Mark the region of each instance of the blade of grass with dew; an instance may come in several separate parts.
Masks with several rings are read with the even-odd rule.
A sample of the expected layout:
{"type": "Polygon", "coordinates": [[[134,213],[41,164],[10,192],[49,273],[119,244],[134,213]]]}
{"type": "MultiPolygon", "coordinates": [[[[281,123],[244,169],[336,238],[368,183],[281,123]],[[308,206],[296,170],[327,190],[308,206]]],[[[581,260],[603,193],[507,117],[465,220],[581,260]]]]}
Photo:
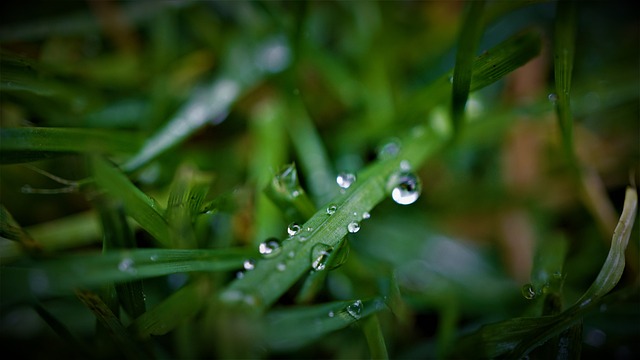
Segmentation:
{"type": "MultiPolygon", "coordinates": [[[[474,61],[469,91],[473,92],[489,85],[499,80],[506,75],[536,57],[540,52],[542,44],[540,34],[534,30],[530,29],[515,34],[477,57],[474,61]]],[[[447,102],[448,90],[451,86],[450,78],[453,72],[448,72],[409,98],[408,102],[404,105],[402,118],[412,121],[424,118],[423,114],[428,113],[436,106],[447,102]]]]}
{"type": "Polygon", "coordinates": [[[124,164],[123,169],[127,172],[135,171],[165,152],[181,143],[198,130],[209,123],[218,124],[225,119],[233,103],[245,92],[261,80],[267,73],[280,71],[288,65],[289,57],[283,56],[282,60],[262,67],[261,62],[270,51],[281,51],[288,54],[288,46],[280,36],[265,40],[255,47],[248,46],[242,42],[248,39],[236,39],[240,43],[228,51],[228,55],[225,59],[224,72],[217,79],[195,91],[194,95],[190,99],[167,124],[150,137],[136,154],[124,164]]]}
{"type": "Polygon", "coordinates": [[[456,139],[461,131],[464,120],[465,108],[469,93],[474,65],[475,52],[483,32],[484,21],[483,20],[483,12],[485,4],[484,0],[478,0],[466,4],[467,8],[463,17],[461,32],[459,38],[455,65],[453,73],[452,92],[451,104],[452,108],[452,116],[454,135],[456,139]]]}
{"type": "Polygon", "coordinates": [[[105,327],[116,345],[118,350],[128,359],[147,359],[152,357],[143,348],[132,339],[126,328],[99,296],[94,293],[87,291],[77,291],[76,294],[78,298],[86,307],[92,311],[101,325],[105,327]]]}
{"type": "Polygon", "coordinates": [[[288,220],[297,222],[301,222],[311,217],[316,212],[316,208],[299,182],[296,165],[294,163],[286,165],[276,173],[266,186],[264,192],[269,199],[278,206],[288,220]]]}
{"type": "Polygon", "coordinates": [[[281,97],[268,97],[256,105],[252,110],[250,116],[250,133],[254,142],[253,154],[250,165],[250,176],[255,189],[255,204],[253,244],[256,246],[267,238],[280,236],[284,231],[282,217],[274,203],[269,198],[269,194],[264,191],[265,187],[269,188],[271,178],[279,165],[286,161],[288,152],[284,120],[285,116],[285,107],[281,97]]]}
{"type": "MultiPolygon", "coordinates": [[[[486,325],[476,332],[468,336],[462,340],[457,355],[481,354],[487,357],[494,358],[508,354],[508,358],[522,358],[545,342],[579,324],[584,316],[603,300],[605,295],[614,288],[620,279],[624,270],[625,260],[625,252],[635,219],[637,208],[637,193],[634,188],[628,187],[626,193],[623,211],[613,236],[610,251],[600,272],[591,286],[575,304],[560,314],[533,318],[516,318],[498,323],[486,325]]],[[[567,338],[576,337],[569,333],[567,338]]]]}
{"type": "Polygon", "coordinates": [[[337,194],[337,190],[333,187],[335,175],[325,147],[318,133],[303,104],[298,97],[292,97],[289,102],[290,114],[290,120],[287,124],[288,133],[301,165],[303,174],[306,174],[309,192],[315,203],[318,207],[325,204],[337,194]]]}
{"type": "Polygon", "coordinates": [[[380,299],[369,299],[365,300],[340,301],[310,306],[299,306],[270,311],[264,316],[264,339],[268,347],[273,350],[284,350],[298,348],[325,335],[346,327],[360,320],[373,315],[384,308],[384,302],[380,299]]]}
{"type": "Polygon", "coordinates": [[[170,230],[167,222],[163,215],[163,211],[158,203],[139,189],[119,170],[113,165],[107,162],[107,160],[97,157],[92,157],[91,162],[95,181],[98,187],[106,192],[112,197],[122,202],[128,215],[137,221],[144,230],[145,230],[161,244],[166,247],[170,244],[170,230]]]}
{"type": "Polygon", "coordinates": [[[294,299],[296,303],[310,303],[322,288],[329,271],[334,269],[345,263],[349,254],[350,249],[347,241],[343,239],[337,249],[327,248],[323,246],[319,246],[320,250],[318,253],[312,249],[310,261],[313,269],[306,278],[300,290],[294,299]]]}
{"type": "Polygon", "coordinates": [[[560,290],[564,263],[568,248],[568,244],[565,238],[561,236],[546,236],[538,240],[536,252],[534,256],[531,274],[531,285],[534,297],[546,294],[552,292],[557,294],[560,290]]]}
{"type": "MultiPolygon", "coordinates": [[[[106,199],[96,199],[97,206],[103,226],[103,252],[122,249],[136,249],[136,244],[133,232],[129,227],[122,207],[120,203],[106,199]]],[[[134,318],[139,316],[146,311],[145,298],[142,281],[140,280],[133,280],[114,285],[119,302],[127,313],[134,318]]]]}
{"type": "Polygon", "coordinates": [[[206,278],[199,278],[181,288],[157,305],[133,321],[129,327],[129,331],[138,338],[142,339],[146,339],[152,336],[160,336],[166,334],[174,329],[187,319],[191,318],[197,314],[205,303],[210,291],[210,285],[206,278]]]}
{"type": "Polygon", "coordinates": [[[57,155],[68,153],[103,153],[107,154],[122,153],[131,153],[137,150],[140,138],[136,135],[128,132],[120,131],[95,129],[26,127],[24,128],[0,128],[0,164],[6,164],[26,162],[44,159],[57,155]]]}
{"type": "Polygon", "coordinates": [[[370,358],[373,359],[387,359],[389,358],[386,347],[385,341],[377,314],[372,314],[364,319],[362,322],[362,328],[369,348],[370,358]]]}
{"type": "Polygon", "coordinates": [[[576,2],[562,0],[557,2],[556,11],[556,18],[554,40],[554,71],[555,77],[556,97],[555,102],[558,121],[562,138],[562,142],[567,159],[574,165],[576,161],[573,146],[573,117],[571,112],[570,97],[571,83],[575,51],[575,43],[577,23],[577,6],[576,2]]]}

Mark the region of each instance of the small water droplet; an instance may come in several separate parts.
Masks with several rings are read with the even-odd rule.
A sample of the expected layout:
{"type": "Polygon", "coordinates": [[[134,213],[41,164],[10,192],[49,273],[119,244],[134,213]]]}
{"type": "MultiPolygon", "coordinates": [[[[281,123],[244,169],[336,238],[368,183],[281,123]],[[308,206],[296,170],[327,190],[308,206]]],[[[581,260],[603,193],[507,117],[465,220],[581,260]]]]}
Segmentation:
{"type": "Polygon", "coordinates": [[[281,262],[276,265],[276,269],[279,271],[285,271],[286,269],[286,264],[282,262],[281,262]]]}
{"type": "Polygon", "coordinates": [[[527,284],[523,285],[521,290],[524,297],[529,300],[533,299],[536,297],[536,293],[534,289],[532,284],[527,284]]]}
{"type": "Polygon", "coordinates": [[[291,196],[295,198],[299,196],[300,196],[301,192],[299,190],[294,190],[291,194],[293,195],[291,196]]]}
{"type": "Polygon", "coordinates": [[[236,278],[239,279],[245,278],[244,277],[244,272],[240,271],[239,270],[236,274],[236,278]]]}
{"type": "Polygon", "coordinates": [[[314,245],[311,251],[311,264],[313,269],[317,271],[322,271],[326,269],[327,262],[332,249],[332,247],[323,243],[319,243],[314,245]]]}
{"type": "Polygon", "coordinates": [[[337,208],[337,206],[336,205],[332,205],[328,207],[327,206],[326,212],[328,215],[332,215],[336,212],[337,208]]]}
{"type": "Polygon", "coordinates": [[[548,96],[548,100],[555,105],[557,103],[558,97],[556,93],[550,93],[548,96]]]}
{"type": "Polygon", "coordinates": [[[562,278],[562,273],[559,271],[557,271],[552,274],[552,275],[554,279],[559,280],[562,278]]]}
{"type": "Polygon", "coordinates": [[[362,215],[362,219],[370,219],[370,213],[368,212],[364,212],[362,215]]]}
{"type": "Polygon", "coordinates": [[[363,308],[363,306],[361,300],[358,300],[353,303],[347,306],[346,310],[350,315],[356,319],[360,319],[363,308]]]}
{"type": "Polygon", "coordinates": [[[360,229],[360,224],[357,222],[352,222],[347,225],[347,229],[349,233],[355,233],[359,231],[360,229]]]}
{"type": "Polygon", "coordinates": [[[377,154],[378,158],[382,160],[394,158],[399,154],[401,148],[400,141],[394,138],[382,146],[379,149],[377,154]]]}
{"type": "Polygon", "coordinates": [[[243,262],[243,268],[248,271],[253,270],[255,267],[255,260],[253,259],[248,259],[243,262]]]}
{"type": "Polygon", "coordinates": [[[333,311],[329,311],[328,316],[328,317],[333,318],[335,315],[333,311]]]}
{"type": "Polygon", "coordinates": [[[126,272],[133,275],[137,273],[137,269],[135,268],[135,264],[133,259],[129,258],[123,258],[118,265],[118,269],[123,272],[126,272]]]}
{"type": "Polygon", "coordinates": [[[294,222],[288,225],[287,232],[289,235],[290,236],[294,236],[301,230],[301,226],[294,222]]]}
{"type": "Polygon", "coordinates": [[[311,232],[315,229],[312,227],[307,227],[306,231],[309,232],[311,232]]]}
{"type": "Polygon", "coordinates": [[[266,258],[274,257],[275,256],[280,252],[281,248],[279,240],[275,238],[270,238],[263,242],[259,245],[259,252],[266,258]]]}
{"type": "Polygon", "coordinates": [[[356,176],[355,174],[342,172],[337,176],[336,181],[340,188],[345,189],[349,188],[356,180],[356,176]]]}
{"type": "Polygon", "coordinates": [[[298,238],[299,243],[300,242],[304,242],[308,240],[308,236],[304,235],[300,235],[298,238]]]}
{"type": "Polygon", "coordinates": [[[413,203],[420,197],[421,191],[421,183],[418,177],[416,177],[413,173],[407,172],[400,172],[392,176],[390,183],[393,187],[391,194],[394,201],[399,204],[404,205],[408,205],[413,203]]]}
{"type": "Polygon", "coordinates": [[[150,261],[157,261],[158,259],[158,255],[156,254],[154,254],[150,256],[150,261]]]}
{"type": "Polygon", "coordinates": [[[293,250],[288,253],[288,257],[292,259],[293,258],[295,257],[295,253],[293,250]]]}
{"type": "Polygon", "coordinates": [[[411,166],[409,161],[407,160],[402,160],[400,163],[400,169],[403,171],[407,172],[411,170],[411,166]]]}

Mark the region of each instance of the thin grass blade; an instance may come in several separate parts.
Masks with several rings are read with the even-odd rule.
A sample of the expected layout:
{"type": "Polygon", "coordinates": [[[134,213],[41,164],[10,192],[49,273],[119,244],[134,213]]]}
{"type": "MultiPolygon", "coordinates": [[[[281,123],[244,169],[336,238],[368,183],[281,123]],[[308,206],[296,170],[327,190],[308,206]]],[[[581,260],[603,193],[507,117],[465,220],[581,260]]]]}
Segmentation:
{"type": "Polygon", "coordinates": [[[372,359],[389,359],[383,334],[377,314],[373,314],[369,316],[362,321],[362,328],[369,347],[370,357],[372,359]]]}

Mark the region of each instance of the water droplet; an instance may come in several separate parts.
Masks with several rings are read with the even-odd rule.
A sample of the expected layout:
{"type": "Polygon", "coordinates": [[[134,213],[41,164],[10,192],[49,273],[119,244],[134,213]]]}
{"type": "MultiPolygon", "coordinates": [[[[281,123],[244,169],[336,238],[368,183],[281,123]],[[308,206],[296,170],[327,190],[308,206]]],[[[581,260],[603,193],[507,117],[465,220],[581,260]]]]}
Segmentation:
{"type": "Polygon", "coordinates": [[[555,105],[557,103],[558,97],[556,93],[550,93],[548,96],[548,100],[554,104],[555,105]]]}
{"type": "Polygon", "coordinates": [[[288,253],[288,257],[292,259],[293,258],[295,257],[295,253],[293,250],[288,253]]]}
{"type": "Polygon", "coordinates": [[[296,197],[300,196],[301,192],[298,190],[294,190],[292,193],[292,197],[296,198],[296,197]]]}
{"type": "Polygon", "coordinates": [[[158,259],[158,255],[156,254],[154,254],[150,256],[150,261],[157,261],[158,259]]]}
{"type": "Polygon", "coordinates": [[[562,273],[559,271],[557,271],[553,273],[552,276],[554,279],[559,280],[562,278],[562,273]]]}
{"type": "Polygon", "coordinates": [[[337,206],[336,205],[332,205],[330,206],[326,209],[326,213],[329,215],[333,215],[336,211],[337,210],[337,206]]]}
{"type": "Polygon", "coordinates": [[[322,271],[326,269],[327,262],[332,249],[334,249],[330,246],[322,243],[319,243],[314,245],[311,251],[311,264],[313,269],[317,271],[322,271]]]}
{"type": "Polygon", "coordinates": [[[401,148],[400,141],[394,138],[379,148],[377,155],[379,159],[383,160],[388,159],[395,158],[399,153],[401,148]]]}
{"type": "Polygon", "coordinates": [[[245,278],[244,277],[244,272],[240,271],[239,270],[236,274],[236,278],[239,279],[245,278]]]}
{"type": "Polygon", "coordinates": [[[349,233],[355,233],[359,231],[360,229],[360,224],[357,222],[352,222],[347,225],[347,229],[349,233]]]}
{"type": "Polygon", "coordinates": [[[363,307],[361,300],[358,300],[353,303],[349,305],[348,305],[346,309],[349,314],[356,319],[360,319],[363,307]]]}
{"type": "Polygon", "coordinates": [[[300,235],[298,238],[299,242],[304,242],[308,240],[308,237],[305,235],[300,235]]]}
{"type": "Polygon", "coordinates": [[[253,270],[255,267],[255,260],[253,259],[246,259],[243,264],[243,268],[248,271],[253,270]]]}
{"type": "Polygon", "coordinates": [[[266,258],[274,257],[275,256],[279,253],[281,249],[279,240],[275,238],[271,238],[263,242],[259,245],[259,252],[266,258]]]}
{"type": "Polygon", "coordinates": [[[309,232],[311,232],[315,229],[312,227],[307,227],[306,231],[309,232]]]}
{"type": "Polygon", "coordinates": [[[133,260],[134,259],[128,258],[123,258],[118,265],[118,269],[123,272],[126,272],[133,275],[137,273],[137,269],[135,268],[135,264],[133,260]]]}
{"type": "Polygon", "coordinates": [[[370,219],[370,213],[368,212],[364,212],[362,215],[362,219],[370,219]]]}
{"type": "Polygon", "coordinates": [[[349,188],[356,180],[356,175],[351,173],[347,173],[343,172],[344,173],[341,173],[337,176],[336,181],[340,188],[345,189],[349,188]]]}
{"type": "Polygon", "coordinates": [[[276,269],[279,271],[285,271],[286,269],[286,264],[282,262],[281,262],[276,265],[276,269]]]}
{"type": "Polygon", "coordinates": [[[407,172],[411,170],[411,166],[408,160],[402,160],[400,163],[400,169],[403,171],[407,172]]]}
{"type": "Polygon", "coordinates": [[[390,183],[393,188],[392,193],[391,191],[392,199],[397,203],[403,205],[408,205],[413,203],[420,197],[421,191],[421,183],[418,177],[416,177],[413,173],[407,172],[400,172],[392,176],[390,183]]]}
{"type": "Polygon", "coordinates": [[[294,236],[301,230],[301,226],[294,222],[288,225],[287,232],[289,235],[290,236],[294,236]]]}
{"type": "Polygon", "coordinates": [[[532,284],[524,284],[521,290],[524,297],[529,300],[533,299],[536,297],[536,293],[534,289],[532,284]]]}
{"type": "Polygon", "coordinates": [[[328,316],[328,317],[333,318],[335,314],[334,313],[333,311],[329,311],[328,316]]]}

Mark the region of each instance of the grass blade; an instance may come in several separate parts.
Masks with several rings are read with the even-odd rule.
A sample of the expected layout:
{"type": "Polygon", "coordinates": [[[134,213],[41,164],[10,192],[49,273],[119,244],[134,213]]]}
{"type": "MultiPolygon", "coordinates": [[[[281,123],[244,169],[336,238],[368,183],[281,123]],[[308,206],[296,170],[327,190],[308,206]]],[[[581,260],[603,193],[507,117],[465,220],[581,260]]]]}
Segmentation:
{"type": "Polygon", "coordinates": [[[485,1],[479,0],[468,3],[467,7],[463,20],[463,26],[460,34],[456,56],[456,61],[453,73],[452,98],[452,114],[454,137],[457,137],[461,131],[461,127],[463,123],[464,112],[470,89],[471,81],[474,65],[475,52],[483,32],[483,13],[485,1]]]}
{"type": "Polygon", "coordinates": [[[556,12],[556,18],[554,42],[554,61],[556,96],[555,102],[556,106],[556,111],[562,137],[562,142],[566,155],[571,163],[575,162],[573,150],[573,117],[571,111],[570,98],[571,82],[575,52],[575,42],[577,23],[577,3],[573,1],[567,1],[563,0],[557,2],[556,12]]]}
{"type": "Polygon", "coordinates": [[[121,131],[94,129],[66,128],[43,128],[34,127],[30,128],[0,128],[0,163],[4,164],[25,162],[48,158],[52,156],[68,153],[96,153],[105,154],[130,153],[136,151],[140,142],[138,136],[131,133],[121,131]]]}
{"type": "Polygon", "coordinates": [[[90,358],[91,353],[88,347],[75,336],[72,333],[63,323],[47,310],[39,303],[35,303],[33,306],[35,310],[38,314],[61,339],[67,343],[70,348],[76,351],[85,358],[90,358]]]}
{"type": "Polygon", "coordinates": [[[384,338],[380,325],[377,314],[374,314],[364,319],[362,323],[363,331],[367,340],[370,352],[370,359],[389,359],[385,343],[384,338]]]}
{"type": "Polygon", "coordinates": [[[91,161],[93,170],[94,178],[98,187],[105,191],[112,197],[121,201],[128,215],[134,219],[150,234],[161,244],[167,247],[170,243],[169,235],[170,231],[168,224],[158,203],[140,190],[121,172],[114,166],[103,159],[95,156],[91,161]]]}
{"type": "Polygon", "coordinates": [[[341,301],[309,306],[292,307],[285,309],[272,311],[265,315],[264,333],[267,346],[274,350],[281,350],[298,348],[331,332],[344,328],[381,310],[385,307],[381,299],[370,299],[365,301],[356,300],[348,301],[341,301]]]}
{"type": "Polygon", "coordinates": [[[265,193],[272,202],[276,203],[288,220],[300,222],[310,218],[316,212],[316,208],[299,182],[298,177],[297,169],[295,164],[290,164],[285,166],[274,176],[265,189],[265,193]]]}
{"type": "Polygon", "coordinates": [[[35,241],[15,220],[4,205],[0,204],[0,237],[14,241],[20,244],[25,249],[28,251],[33,251],[38,252],[42,250],[42,245],[35,241]]]}

